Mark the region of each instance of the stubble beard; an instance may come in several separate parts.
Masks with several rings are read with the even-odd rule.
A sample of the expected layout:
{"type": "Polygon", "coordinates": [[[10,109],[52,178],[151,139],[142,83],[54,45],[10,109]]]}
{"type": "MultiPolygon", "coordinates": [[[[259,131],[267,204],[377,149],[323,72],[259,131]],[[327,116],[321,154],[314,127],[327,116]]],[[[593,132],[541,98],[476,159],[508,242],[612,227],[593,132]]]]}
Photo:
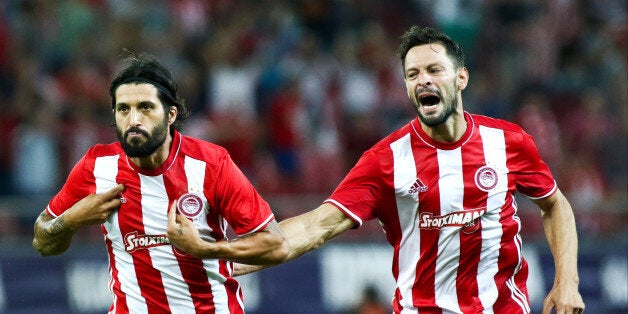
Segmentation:
{"type": "Polygon", "coordinates": [[[423,115],[420,110],[421,104],[418,98],[416,96],[413,101],[419,118],[422,123],[429,127],[434,127],[445,123],[448,119],[455,111],[457,107],[458,101],[458,94],[456,93],[453,98],[447,101],[441,97],[441,102],[444,107],[442,112],[437,115],[428,117],[423,115]]]}

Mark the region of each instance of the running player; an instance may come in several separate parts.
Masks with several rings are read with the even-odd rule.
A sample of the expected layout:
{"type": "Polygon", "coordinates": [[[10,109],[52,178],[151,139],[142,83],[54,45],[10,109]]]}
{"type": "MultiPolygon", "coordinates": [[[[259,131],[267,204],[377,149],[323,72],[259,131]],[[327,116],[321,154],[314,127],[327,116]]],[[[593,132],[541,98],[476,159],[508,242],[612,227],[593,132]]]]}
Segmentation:
{"type": "Polygon", "coordinates": [[[177,94],[177,87],[169,71],[152,56],[143,54],[128,58],[129,65],[118,73],[111,83],[112,110],[119,142],[92,147],[74,167],[61,191],[52,199],[36,221],[33,247],[43,255],[57,255],[67,250],[76,231],[87,225],[100,224],[107,248],[111,278],[109,285],[115,297],[108,313],[244,313],[240,285],[232,277],[232,261],[259,264],[278,263],[286,257],[288,246],[270,208],[240,171],[223,148],[182,134],[178,130],[187,115],[186,107],[177,94]],[[199,242],[183,242],[178,238],[181,226],[195,226],[199,242]],[[226,242],[226,229],[229,224],[237,234],[244,236],[226,242]]]}
{"type": "MultiPolygon", "coordinates": [[[[559,189],[547,165],[542,161],[532,138],[518,126],[505,121],[468,113],[463,110],[462,92],[470,81],[460,46],[444,34],[432,29],[413,26],[403,35],[399,51],[404,72],[407,93],[419,116],[367,150],[329,198],[319,208],[279,223],[289,239],[290,251],[287,261],[319,247],[346,230],[359,227],[366,221],[376,219],[380,220],[388,241],[394,248],[392,271],[397,286],[392,305],[395,313],[530,313],[530,307],[526,284],[528,267],[522,255],[521,222],[517,214],[516,191],[528,197],[541,209],[545,231],[556,267],[554,285],[544,301],[543,312],[549,314],[553,307],[557,313],[582,313],[585,308],[578,286],[576,226],[572,208],[559,189]]],[[[236,265],[236,274],[243,274],[263,268],[258,266],[236,265]]]]}

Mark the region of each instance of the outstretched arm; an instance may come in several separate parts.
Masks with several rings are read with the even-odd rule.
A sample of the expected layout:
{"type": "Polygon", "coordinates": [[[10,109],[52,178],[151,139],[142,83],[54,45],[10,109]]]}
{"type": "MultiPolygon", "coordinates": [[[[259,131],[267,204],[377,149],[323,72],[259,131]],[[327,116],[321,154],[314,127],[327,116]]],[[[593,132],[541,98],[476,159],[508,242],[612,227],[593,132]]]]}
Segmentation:
{"type": "Polygon", "coordinates": [[[34,226],[34,238],[32,244],[35,249],[43,256],[56,255],[63,253],[69,248],[72,238],[77,231],[83,226],[103,223],[120,206],[119,193],[124,190],[124,186],[121,184],[104,193],[100,194],[92,194],[82,199],[58,217],[53,217],[44,210],[38,217],[34,226]]]}
{"type": "Polygon", "coordinates": [[[170,243],[180,249],[198,258],[202,259],[206,258],[227,260],[244,263],[261,265],[281,262],[286,257],[288,250],[288,244],[284,234],[276,221],[270,222],[265,229],[244,235],[233,240],[226,241],[210,242],[206,241],[201,238],[198,230],[190,220],[183,216],[176,213],[176,200],[171,206],[168,215],[168,222],[167,233],[170,243]]]}
{"type": "MultiPolygon", "coordinates": [[[[287,257],[281,262],[285,262],[296,258],[308,252],[316,249],[322,246],[330,240],[345,231],[353,227],[356,224],[350,219],[345,214],[332,204],[324,203],[316,209],[297,216],[284,220],[279,224],[284,231],[289,243],[289,251],[287,257]]],[[[234,276],[244,275],[273,265],[260,266],[239,264],[234,264],[234,276]]]]}
{"type": "Polygon", "coordinates": [[[543,305],[543,314],[549,314],[552,308],[556,308],[556,313],[583,313],[585,306],[583,300],[578,290],[579,279],[577,268],[577,259],[578,243],[574,216],[573,211],[568,201],[559,190],[548,198],[533,201],[542,209],[544,230],[553,256],[556,270],[553,287],[545,299],[543,305]]]}

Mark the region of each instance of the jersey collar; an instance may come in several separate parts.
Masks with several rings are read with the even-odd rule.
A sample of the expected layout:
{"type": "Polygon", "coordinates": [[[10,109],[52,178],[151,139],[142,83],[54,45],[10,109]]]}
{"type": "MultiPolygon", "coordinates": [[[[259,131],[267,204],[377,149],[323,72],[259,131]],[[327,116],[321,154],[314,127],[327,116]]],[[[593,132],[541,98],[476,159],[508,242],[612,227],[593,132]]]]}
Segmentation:
{"type": "Polygon", "coordinates": [[[465,111],[464,114],[465,121],[467,122],[467,128],[465,132],[460,139],[456,141],[451,143],[445,142],[440,142],[433,139],[426,133],[422,130],[418,117],[414,119],[411,124],[414,131],[417,136],[426,144],[434,148],[446,150],[452,150],[460,147],[466,143],[471,137],[474,131],[475,125],[472,117],[469,113],[465,111]]]}

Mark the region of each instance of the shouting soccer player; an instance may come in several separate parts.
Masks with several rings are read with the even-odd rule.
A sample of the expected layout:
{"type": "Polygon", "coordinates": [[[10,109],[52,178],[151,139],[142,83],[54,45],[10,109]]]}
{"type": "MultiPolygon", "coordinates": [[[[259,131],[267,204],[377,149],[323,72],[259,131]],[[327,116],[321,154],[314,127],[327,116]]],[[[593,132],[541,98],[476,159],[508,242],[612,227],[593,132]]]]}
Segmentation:
{"type": "MultiPolygon", "coordinates": [[[[577,268],[577,237],[574,215],[570,205],[559,189],[548,167],[541,159],[532,137],[513,123],[464,112],[461,92],[468,86],[469,74],[465,67],[462,49],[446,35],[433,29],[413,26],[403,35],[399,50],[408,96],[419,116],[385,138],[365,152],[354,167],[326,201],[316,209],[280,223],[290,243],[288,261],[317,248],[344,231],[361,226],[367,220],[378,219],[384,228],[387,240],[394,248],[392,271],[397,286],[392,305],[394,313],[530,313],[530,307],[526,284],[528,267],[522,255],[521,222],[517,214],[516,191],[528,197],[541,209],[545,231],[556,267],[554,285],[544,301],[543,312],[549,314],[553,307],[559,313],[582,313],[585,307],[578,289],[579,280],[577,268]]],[[[262,267],[238,264],[235,275],[255,271],[262,267]]]]}

